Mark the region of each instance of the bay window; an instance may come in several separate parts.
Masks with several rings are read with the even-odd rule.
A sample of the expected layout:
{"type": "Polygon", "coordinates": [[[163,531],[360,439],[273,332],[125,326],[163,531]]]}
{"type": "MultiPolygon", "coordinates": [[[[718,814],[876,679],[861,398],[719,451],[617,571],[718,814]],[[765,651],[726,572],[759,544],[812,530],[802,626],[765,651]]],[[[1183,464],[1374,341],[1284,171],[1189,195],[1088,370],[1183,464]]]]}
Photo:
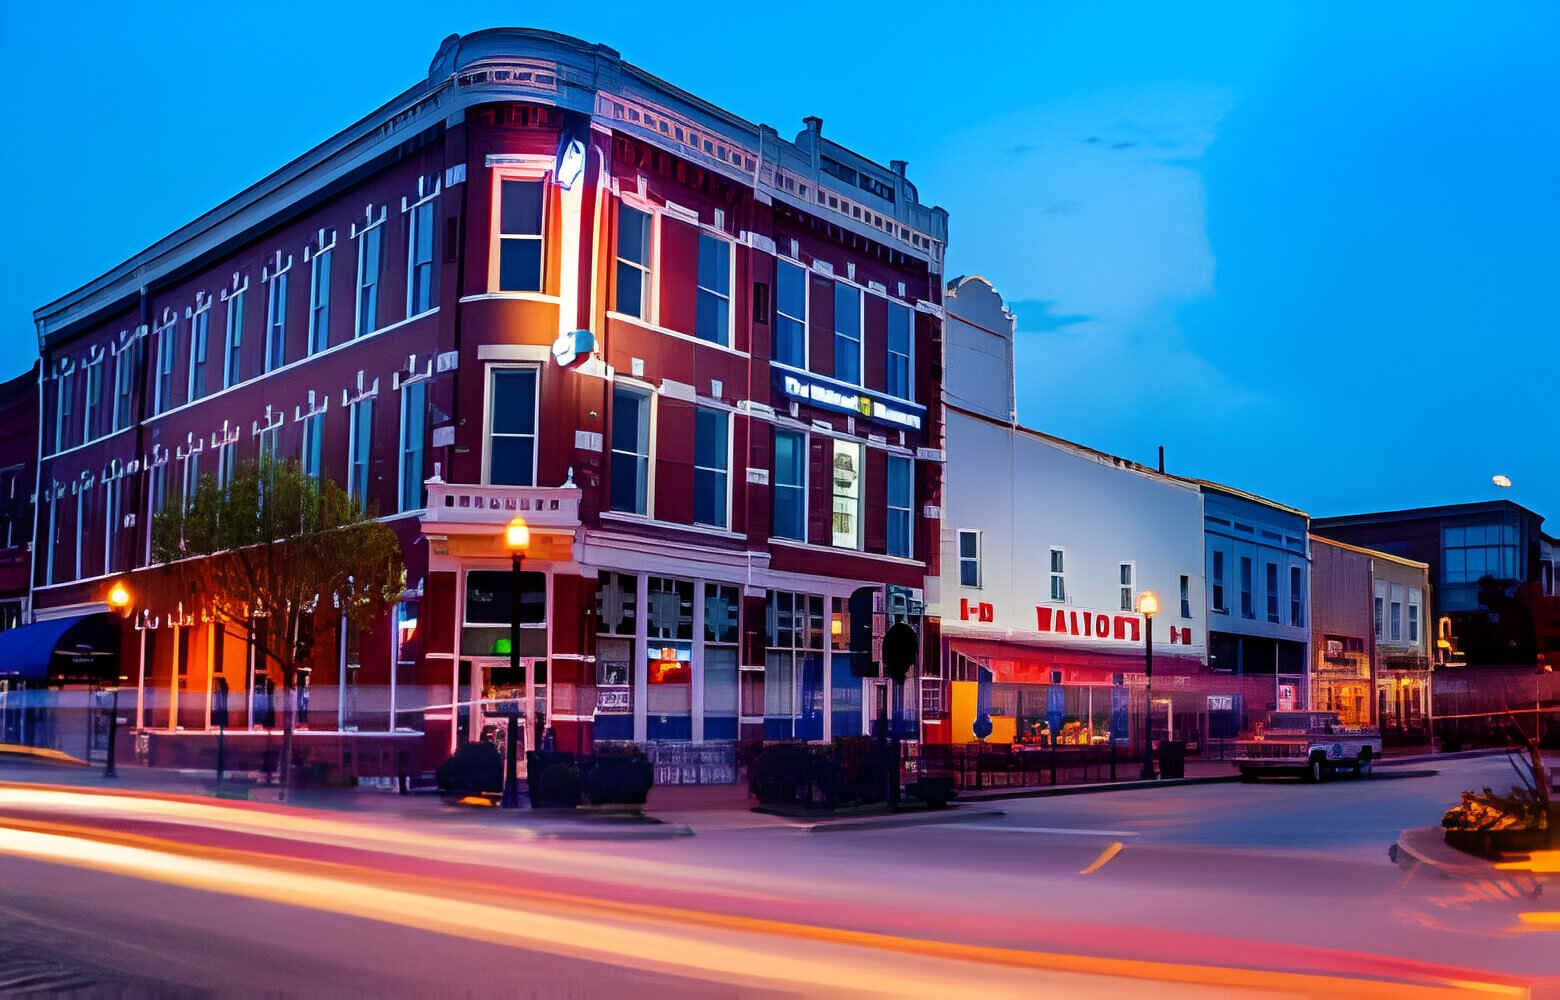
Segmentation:
{"type": "Polygon", "coordinates": [[[618,313],[648,320],[649,305],[651,246],[651,216],[647,213],[620,202],[618,209],[618,225],[615,309],[618,313]]]}
{"type": "Polygon", "coordinates": [[[500,182],[498,249],[498,291],[539,292],[543,290],[543,254],[544,186],[542,181],[505,178],[500,182]]]}
{"type": "Polygon", "coordinates": [[[491,368],[489,391],[489,424],[487,482],[493,484],[531,486],[535,484],[537,399],[538,370],[533,367],[491,368]]]}

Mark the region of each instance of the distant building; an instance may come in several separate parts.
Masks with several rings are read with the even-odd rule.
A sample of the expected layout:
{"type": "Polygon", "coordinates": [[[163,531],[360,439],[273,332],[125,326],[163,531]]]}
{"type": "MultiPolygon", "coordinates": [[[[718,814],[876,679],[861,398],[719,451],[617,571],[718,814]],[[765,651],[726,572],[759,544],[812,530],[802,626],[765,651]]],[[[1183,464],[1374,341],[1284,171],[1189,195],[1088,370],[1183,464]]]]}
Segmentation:
{"type": "Polygon", "coordinates": [[[1197,481],[1202,491],[1209,617],[1208,664],[1213,672],[1264,681],[1265,694],[1245,706],[1248,721],[1265,710],[1305,708],[1310,640],[1310,564],[1307,515],[1302,511],[1213,482],[1197,481]]]}
{"type": "Polygon", "coordinates": [[[1202,741],[1235,736],[1244,699],[1238,679],[1208,675],[1205,665],[1209,613],[1205,605],[1202,487],[1184,479],[1022,426],[1012,412],[1014,318],[987,280],[964,276],[947,288],[947,456],[942,569],[934,612],[941,620],[944,672],[939,685],[927,679],[926,740],[970,743],[976,718],[990,716],[990,742],[1142,743],[1145,637],[1137,599],[1152,589],[1160,609],[1154,621],[1154,736],[1202,741]]]}
{"type": "Polygon", "coordinates": [[[1375,720],[1374,657],[1375,636],[1372,627],[1372,566],[1370,554],[1363,550],[1312,535],[1311,544],[1312,644],[1309,704],[1315,710],[1336,712],[1344,726],[1372,726],[1375,720]]]}
{"type": "Polygon", "coordinates": [[[1449,665],[1518,665],[1534,663],[1539,649],[1535,619],[1542,613],[1534,599],[1544,597],[1542,561],[1544,546],[1543,517],[1508,500],[1483,502],[1315,519],[1311,525],[1316,534],[1428,564],[1433,591],[1427,614],[1434,620],[1438,660],[1449,665]]]}
{"type": "Polygon", "coordinates": [[[1372,580],[1372,632],[1375,644],[1376,718],[1388,742],[1419,743],[1428,741],[1428,726],[1432,705],[1433,660],[1431,654],[1434,630],[1431,612],[1433,594],[1429,566],[1425,563],[1369,549],[1372,580]]]}

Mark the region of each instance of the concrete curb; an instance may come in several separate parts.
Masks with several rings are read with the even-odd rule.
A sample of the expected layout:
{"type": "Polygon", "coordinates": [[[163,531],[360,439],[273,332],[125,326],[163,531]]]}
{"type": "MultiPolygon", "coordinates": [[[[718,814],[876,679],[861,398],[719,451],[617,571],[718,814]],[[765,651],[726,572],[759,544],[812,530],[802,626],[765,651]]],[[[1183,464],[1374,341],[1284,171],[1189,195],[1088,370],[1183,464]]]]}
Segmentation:
{"type": "Polygon", "coordinates": [[[1409,764],[1484,757],[1507,753],[1509,748],[1495,747],[1445,753],[1422,754],[1400,757],[1384,756],[1377,759],[1374,765],[1379,768],[1390,767],[1409,764]]]}
{"type": "Polygon", "coordinates": [[[955,805],[948,809],[908,814],[892,814],[880,817],[815,822],[800,827],[804,832],[815,833],[872,829],[887,829],[912,826],[949,824],[1002,817],[1006,813],[997,809],[978,809],[966,811],[955,805]]]}
{"type": "Polygon", "coordinates": [[[1389,858],[1400,867],[1411,868],[1421,864],[1444,878],[1459,880],[1471,879],[1488,879],[1497,876],[1496,862],[1479,858],[1451,847],[1444,842],[1442,827],[1421,827],[1404,830],[1388,849],[1389,858]]]}
{"type": "Polygon", "coordinates": [[[694,836],[695,832],[690,826],[681,824],[658,824],[644,824],[636,829],[572,825],[562,828],[550,829],[534,827],[525,828],[537,839],[566,840],[600,840],[615,841],[663,839],[694,836]]]}
{"type": "Polygon", "coordinates": [[[1124,791],[1144,789],[1237,782],[1240,776],[1236,773],[1231,775],[1170,779],[1138,780],[1098,783],[1082,785],[1067,785],[996,792],[980,792],[959,795],[959,801],[970,802],[998,801],[1008,799],[1031,798],[1124,791]]]}

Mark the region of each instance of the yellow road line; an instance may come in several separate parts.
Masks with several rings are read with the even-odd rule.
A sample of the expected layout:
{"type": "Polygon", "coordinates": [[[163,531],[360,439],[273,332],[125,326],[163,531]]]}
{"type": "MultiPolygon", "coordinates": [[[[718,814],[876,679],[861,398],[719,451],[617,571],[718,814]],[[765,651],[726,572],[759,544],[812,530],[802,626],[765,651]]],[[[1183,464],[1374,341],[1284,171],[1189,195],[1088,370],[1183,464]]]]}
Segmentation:
{"type": "Polygon", "coordinates": [[[1120,841],[1112,841],[1092,863],[1080,871],[1080,875],[1087,875],[1097,871],[1119,854],[1125,845],[1120,841]]]}

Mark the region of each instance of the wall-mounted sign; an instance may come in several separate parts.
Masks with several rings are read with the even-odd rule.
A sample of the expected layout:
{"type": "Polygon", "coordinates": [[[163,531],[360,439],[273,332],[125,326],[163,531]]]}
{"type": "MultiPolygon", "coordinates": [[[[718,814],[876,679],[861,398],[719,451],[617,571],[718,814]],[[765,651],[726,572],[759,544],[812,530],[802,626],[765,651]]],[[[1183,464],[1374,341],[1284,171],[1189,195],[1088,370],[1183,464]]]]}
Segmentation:
{"type": "Polygon", "coordinates": [[[786,374],[781,377],[780,390],[787,396],[824,408],[852,414],[918,431],[922,426],[922,417],[904,404],[878,398],[862,390],[849,388],[813,377],[806,377],[786,374]]]}
{"type": "Polygon", "coordinates": [[[1234,710],[1234,695],[1209,695],[1207,698],[1208,712],[1226,712],[1234,710]]]}
{"type": "MultiPolygon", "coordinates": [[[[1103,642],[1122,643],[1138,643],[1142,641],[1141,616],[1132,614],[1116,614],[1055,606],[1036,606],[1037,631],[1103,642]]],[[[1172,627],[1169,631],[1168,640],[1171,644],[1191,645],[1191,630],[1172,627]]]]}
{"type": "Polygon", "coordinates": [[[552,345],[552,354],[556,363],[563,368],[573,367],[589,358],[595,347],[593,334],[587,330],[576,330],[561,334],[552,345]]]}

